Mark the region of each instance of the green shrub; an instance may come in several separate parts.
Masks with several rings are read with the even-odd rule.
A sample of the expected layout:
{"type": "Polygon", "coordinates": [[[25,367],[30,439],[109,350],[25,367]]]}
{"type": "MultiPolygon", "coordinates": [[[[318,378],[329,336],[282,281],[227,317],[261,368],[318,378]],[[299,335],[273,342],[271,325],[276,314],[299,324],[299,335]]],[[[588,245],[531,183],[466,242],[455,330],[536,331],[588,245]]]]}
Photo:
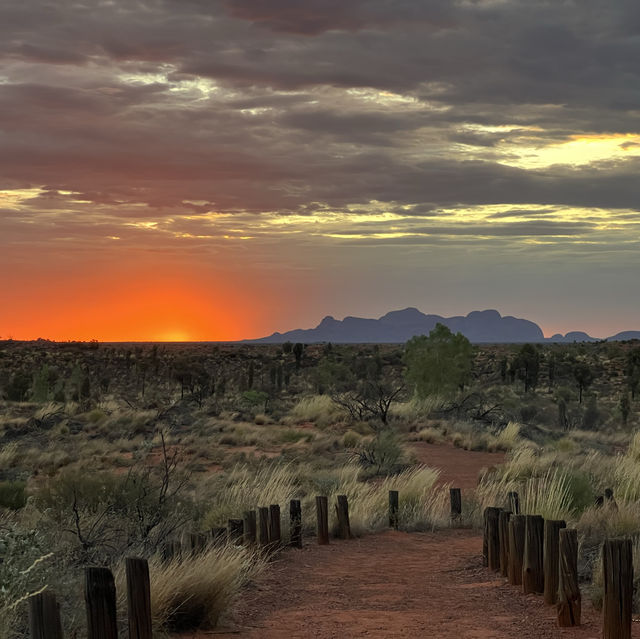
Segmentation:
{"type": "Polygon", "coordinates": [[[0,507],[4,507],[13,510],[18,510],[25,506],[27,497],[26,492],[26,482],[22,481],[2,481],[0,484],[0,507]]]}
{"type": "Polygon", "coordinates": [[[393,429],[386,429],[377,434],[375,438],[360,448],[356,454],[356,458],[363,467],[369,470],[373,470],[377,474],[389,474],[398,470],[405,460],[405,452],[398,435],[393,429]]]}
{"type": "Polygon", "coordinates": [[[346,448],[355,448],[362,439],[360,435],[353,430],[349,430],[344,434],[343,439],[343,446],[346,448]]]}

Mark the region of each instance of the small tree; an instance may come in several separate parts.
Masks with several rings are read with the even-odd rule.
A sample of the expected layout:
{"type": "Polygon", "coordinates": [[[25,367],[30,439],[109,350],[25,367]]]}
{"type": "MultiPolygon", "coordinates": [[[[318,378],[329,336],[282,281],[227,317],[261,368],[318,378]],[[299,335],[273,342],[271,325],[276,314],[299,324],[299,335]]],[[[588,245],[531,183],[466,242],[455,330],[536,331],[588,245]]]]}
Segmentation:
{"type": "Polygon", "coordinates": [[[626,381],[632,399],[635,399],[637,391],[640,386],[640,346],[632,350],[628,353],[625,374],[626,372],[626,381]]]}
{"type": "Polygon", "coordinates": [[[524,391],[525,393],[537,386],[540,364],[540,355],[537,349],[532,344],[526,344],[520,349],[511,367],[516,371],[519,377],[524,383],[524,391]]]}
{"type": "Polygon", "coordinates": [[[620,398],[619,407],[623,425],[626,427],[628,423],[628,419],[631,412],[631,404],[629,394],[625,392],[623,392],[620,398]]]}
{"type": "Polygon", "coordinates": [[[584,362],[577,362],[573,368],[573,376],[578,386],[579,394],[579,403],[582,403],[583,396],[583,392],[589,388],[594,379],[594,374],[590,367],[584,362]]]}
{"type": "Polygon", "coordinates": [[[304,345],[301,343],[296,343],[293,347],[293,353],[295,358],[296,370],[300,368],[302,356],[304,351],[304,345]]]}
{"type": "Polygon", "coordinates": [[[469,379],[471,374],[473,359],[473,347],[467,338],[460,333],[454,335],[446,325],[438,323],[428,336],[416,336],[409,340],[405,347],[405,361],[407,366],[405,374],[406,380],[413,389],[418,397],[423,398],[432,394],[447,394],[463,388],[469,379]]]}

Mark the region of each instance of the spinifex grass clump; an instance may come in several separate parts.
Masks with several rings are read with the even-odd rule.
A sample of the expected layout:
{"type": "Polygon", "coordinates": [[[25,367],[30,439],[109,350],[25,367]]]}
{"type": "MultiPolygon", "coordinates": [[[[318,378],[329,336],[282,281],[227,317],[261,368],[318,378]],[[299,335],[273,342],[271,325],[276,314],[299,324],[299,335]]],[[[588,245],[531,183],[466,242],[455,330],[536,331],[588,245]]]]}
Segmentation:
{"type": "MultiPolygon", "coordinates": [[[[426,529],[444,525],[447,521],[446,511],[447,489],[436,486],[438,471],[422,466],[414,467],[380,480],[369,481],[363,478],[362,467],[353,461],[334,468],[320,470],[308,464],[266,464],[257,469],[247,466],[236,466],[215,490],[212,506],[204,517],[203,528],[225,525],[228,519],[241,516],[244,511],[279,503],[284,513],[291,499],[301,499],[303,512],[303,528],[308,535],[315,531],[315,495],[326,495],[330,504],[336,503],[338,494],[348,497],[352,534],[359,535],[383,529],[388,526],[388,490],[398,490],[400,494],[400,524],[405,529],[426,529]]],[[[330,524],[334,526],[335,512],[330,506],[330,524]]],[[[287,530],[287,518],[283,517],[283,533],[287,530]]]]}
{"type": "Polygon", "coordinates": [[[226,525],[228,519],[241,517],[244,511],[272,504],[279,504],[283,506],[292,499],[300,496],[299,484],[300,478],[300,467],[297,471],[292,465],[286,464],[264,463],[256,468],[245,465],[236,465],[225,478],[221,476],[216,486],[215,495],[211,506],[204,517],[204,528],[209,528],[226,525]]]}
{"type": "MultiPolygon", "coordinates": [[[[165,562],[154,556],[149,562],[151,594],[151,609],[154,628],[158,631],[176,631],[215,627],[221,614],[225,611],[242,586],[249,580],[258,575],[265,565],[265,559],[258,552],[239,546],[225,545],[210,548],[202,553],[165,562]]],[[[125,608],[126,581],[124,567],[119,566],[116,576],[121,607],[125,608]]]]}
{"type": "Polygon", "coordinates": [[[548,470],[544,475],[527,480],[520,492],[520,501],[523,514],[535,514],[540,515],[547,519],[565,519],[571,517],[574,511],[569,476],[558,470],[548,470]]]}

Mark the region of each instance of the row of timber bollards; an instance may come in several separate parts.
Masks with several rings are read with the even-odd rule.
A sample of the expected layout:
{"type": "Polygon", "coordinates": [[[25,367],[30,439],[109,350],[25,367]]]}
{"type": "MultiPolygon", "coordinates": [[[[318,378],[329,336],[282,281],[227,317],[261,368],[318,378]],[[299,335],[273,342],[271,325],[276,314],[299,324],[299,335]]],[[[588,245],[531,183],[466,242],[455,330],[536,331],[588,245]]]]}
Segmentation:
{"type": "MultiPolygon", "coordinates": [[[[245,512],[242,519],[229,519],[227,528],[214,528],[205,533],[195,532],[184,534],[180,541],[167,541],[162,548],[162,557],[164,561],[197,555],[214,546],[228,544],[256,547],[265,553],[272,553],[283,547],[280,506],[276,504],[245,512]]],[[[112,571],[105,567],[87,567],[85,571],[84,589],[88,639],[117,639],[116,587],[112,571]]],[[[129,639],[152,639],[151,594],[148,563],[146,559],[131,557],[125,559],[129,639]]],[[[59,605],[53,592],[48,589],[29,597],[29,626],[31,639],[63,639],[63,633],[59,605]]],[[[302,512],[300,500],[292,499],[289,505],[289,547],[302,548],[302,512]]],[[[329,518],[328,497],[318,495],[315,499],[318,544],[329,544],[329,518]]],[[[339,494],[335,506],[337,523],[336,538],[347,539],[352,537],[349,519],[349,508],[347,496],[339,494]]],[[[389,521],[391,527],[398,528],[398,491],[389,491],[389,521]]]]}
{"type": "MultiPolygon", "coordinates": [[[[116,589],[113,574],[109,568],[99,567],[87,567],[85,571],[84,588],[88,639],[118,639],[118,633],[116,607],[116,589]]],[[[152,625],[149,571],[147,559],[130,557],[125,560],[127,593],[128,629],[130,639],[152,639],[152,625]]],[[[29,597],[29,626],[31,639],[64,639],[59,608],[55,595],[52,591],[46,590],[29,597]]]]}
{"type": "MultiPolygon", "coordinates": [[[[483,565],[507,578],[509,584],[521,587],[525,594],[532,593],[543,595],[545,603],[556,606],[558,625],[564,627],[581,625],[581,595],[578,582],[578,541],[576,529],[568,529],[563,520],[545,520],[539,515],[520,515],[518,495],[513,491],[508,497],[509,509],[491,507],[484,509],[483,565]]],[[[631,539],[609,539],[604,542],[602,553],[604,577],[603,621],[603,639],[631,639],[633,579],[632,548],[631,539]]]]}
{"type": "MultiPolygon", "coordinates": [[[[567,529],[564,520],[544,520],[540,515],[521,515],[518,494],[512,491],[508,496],[509,509],[491,507],[484,510],[483,564],[505,577],[511,585],[521,586],[524,593],[542,594],[546,603],[556,606],[559,626],[580,626],[581,604],[577,565],[578,547],[577,530],[567,529]]],[[[215,528],[205,533],[184,534],[181,541],[169,541],[163,545],[162,556],[165,562],[175,558],[194,556],[213,546],[222,544],[245,545],[271,554],[286,545],[302,548],[302,512],[300,500],[291,500],[289,506],[290,523],[288,545],[282,540],[281,511],[279,504],[245,512],[242,519],[229,519],[227,528],[215,528]]],[[[606,540],[603,547],[604,593],[603,618],[603,639],[630,639],[633,578],[631,541],[627,539],[606,540]]],[[[88,639],[117,639],[116,590],[113,575],[109,568],[90,567],[85,569],[85,597],[88,639]]],[[[134,639],[152,639],[150,570],[146,559],[130,557],[125,560],[129,638],[134,639]]],[[[59,607],[53,592],[46,590],[29,598],[29,618],[30,634],[33,639],[63,639],[59,607]]],[[[328,497],[318,495],[315,499],[317,544],[330,544],[328,497]]],[[[336,538],[351,539],[348,501],[346,495],[339,495],[334,506],[337,520],[336,538]]],[[[397,530],[400,524],[399,493],[392,490],[389,494],[389,526],[397,530]]],[[[450,509],[452,522],[458,520],[462,513],[461,490],[450,488],[450,509]]]]}

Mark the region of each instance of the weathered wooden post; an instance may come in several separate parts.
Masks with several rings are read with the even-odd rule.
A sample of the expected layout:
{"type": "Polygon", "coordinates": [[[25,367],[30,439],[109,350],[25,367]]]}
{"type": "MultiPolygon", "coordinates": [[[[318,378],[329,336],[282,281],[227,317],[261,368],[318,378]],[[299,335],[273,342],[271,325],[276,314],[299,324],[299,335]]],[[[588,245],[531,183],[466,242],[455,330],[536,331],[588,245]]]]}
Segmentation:
{"type": "Polygon", "coordinates": [[[162,547],[161,555],[164,562],[168,562],[181,557],[182,549],[182,545],[180,541],[174,541],[169,541],[164,543],[162,547]]]}
{"type": "Polygon", "coordinates": [[[630,539],[612,539],[604,541],[603,550],[604,594],[603,601],[603,639],[631,639],[633,578],[632,549],[632,543],[630,539]]]}
{"type": "Polygon", "coordinates": [[[242,544],[244,536],[244,523],[243,519],[229,519],[227,529],[228,533],[228,542],[237,545],[242,544]]]}
{"type": "Polygon", "coordinates": [[[290,546],[297,548],[302,548],[302,517],[301,504],[300,500],[294,499],[290,501],[290,546]]]}
{"type": "Polygon", "coordinates": [[[38,594],[31,596],[28,601],[28,613],[30,633],[30,639],[63,639],[63,635],[59,607],[54,593],[48,590],[45,590],[38,594]]]}
{"type": "Polygon", "coordinates": [[[490,570],[500,571],[500,556],[499,533],[499,514],[501,509],[496,507],[489,507],[485,510],[486,514],[486,524],[485,533],[487,540],[487,552],[488,566],[490,570]]]}
{"type": "Polygon", "coordinates": [[[96,567],[87,567],[85,571],[85,597],[87,620],[87,639],[117,639],[116,592],[113,575],[108,568],[96,567]]]}
{"type": "Polygon", "coordinates": [[[189,551],[191,555],[195,555],[199,554],[204,551],[207,545],[207,537],[204,533],[191,532],[188,536],[188,543],[189,551]]]}
{"type": "Polygon", "coordinates": [[[488,566],[488,508],[485,508],[483,512],[483,536],[482,559],[482,565],[486,567],[488,566]]]}
{"type": "Polygon", "coordinates": [[[498,528],[499,540],[499,558],[500,572],[502,576],[507,577],[508,575],[509,540],[509,520],[512,514],[511,512],[503,510],[499,512],[498,528]]]}
{"type": "Polygon", "coordinates": [[[125,560],[126,570],[127,594],[129,639],[152,639],[153,634],[151,612],[150,584],[148,563],[146,559],[129,557],[125,560]]]}
{"type": "Polygon", "coordinates": [[[546,520],[544,523],[544,548],[543,552],[544,562],[544,599],[545,603],[552,605],[557,602],[559,579],[559,534],[560,530],[566,528],[566,522],[562,520],[546,520]]]}
{"type": "Polygon", "coordinates": [[[524,594],[533,593],[541,594],[544,592],[543,551],[544,525],[544,519],[538,515],[525,515],[525,537],[523,563],[523,573],[522,577],[523,587],[524,594]]]}
{"type": "Polygon", "coordinates": [[[276,504],[269,506],[269,523],[268,530],[270,547],[273,551],[281,546],[281,517],[280,506],[276,504]]]}
{"type": "Polygon", "coordinates": [[[269,546],[269,507],[258,507],[258,534],[259,532],[258,541],[259,545],[264,549],[269,546]]]}
{"type": "Polygon", "coordinates": [[[397,530],[399,526],[399,495],[398,491],[394,490],[389,490],[389,526],[397,530]]]}
{"type": "Polygon", "coordinates": [[[515,515],[520,515],[520,507],[519,496],[516,491],[509,491],[508,494],[509,510],[515,515]]]}
{"type": "Polygon", "coordinates": [[[614,497],[613,490],[610,488],[606,488],[604,496],[606,506],[607,505],[613,509],[617,511],[618,507],[614,497]]]}
{"type": "Polygon", "coordinates": [[[316,502],[317,526],[317,537],[319,546],[329,544],[328,512],[328,500],[326,496],[316,496],[315,500],[316,502]]]}
{"type": "Polygon", "coordinates": [[[351,535],[349,517],[348,499],[346,495],[337,495],[337,503],[335,507],[338,525],[337,530],[339,539],[350,539],[351,535]]]}
{"type": "Polygon", "coordinates": [[[217,546],[224,545],[227,541],[227,529],[223,527],[216,527],[211,529],[210,534],[212,543],[217,546]]]}
{"type": "Polygon", "coordinates": [[[450,488],[450,510],[451,520],[455,521],[459,519],[462,513],[461,488],[450,488]]]}
{"type": "Polygon", "coordinates": [[[576,529],[564,529],[559,531],[559,600],[557,605],[558,625],[562,627],[579,626],[581,621],[581,595],[578,583],[578,542],[576,529]]]}
{"type": "Polygon", "coordinates": [[[522,585],[523,562],[525,535],[525,515],[512,515],[508,521],[509,541],[508,572],[508,582],[512,585],[522,585]]]}
{"type": "Polygon", "coordinates": [[[245,546],[254,546],[257,541],[257,522],[255,509],[244,513],[243,522],[243,542],[245,546]]]}

